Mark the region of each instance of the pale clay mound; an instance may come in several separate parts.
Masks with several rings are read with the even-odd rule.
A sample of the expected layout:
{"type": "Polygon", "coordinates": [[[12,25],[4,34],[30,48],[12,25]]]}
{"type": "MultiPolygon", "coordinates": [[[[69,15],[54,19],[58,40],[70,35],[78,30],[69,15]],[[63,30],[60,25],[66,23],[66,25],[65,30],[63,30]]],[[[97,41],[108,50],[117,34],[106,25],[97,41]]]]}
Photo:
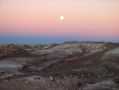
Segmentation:
{"type": "MultiPolygon", "coordinates": [[[[81,46],[85,46],[88,50],[89,49],[90,52],[87,54],[91,54],[92,53],[93,54],[97,52],[103,51],[106,47],[103,45],[106,45],[102,43],[100,44],[90,43],[86,44],[88,43],[85,43],[81,44],[83,43],[80,43],[76,44],[64,44],[58,45],[53,47],[40,50],[37,50],[31,53],[35,55],[49,54],[53,53],[54,54],[55,53],[60,54],[61,53],[69,55],[73,54],[75,52],[82,52],[81,46]]],[[[47,45],[46,47],[48,47],[47,45]]]]}
{"type": "Polygon", "coordinates": [[[105,60],[109,58],[118,57],[119,59],[119,47],[117,48],[115,48],[105,53],[102,59],[103,60],[105,60]]]}

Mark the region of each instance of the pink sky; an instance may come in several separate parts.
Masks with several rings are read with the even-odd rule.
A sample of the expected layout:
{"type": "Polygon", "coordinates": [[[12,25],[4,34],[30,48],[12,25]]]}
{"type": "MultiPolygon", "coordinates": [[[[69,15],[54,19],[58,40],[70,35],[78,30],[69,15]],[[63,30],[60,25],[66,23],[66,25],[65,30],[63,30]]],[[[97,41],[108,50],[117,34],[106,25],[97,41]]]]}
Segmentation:
{"type": "Polygon", "coordinates": [[[119,0],[0,0],[0,35],[18,34],[23,35],[33,36],[40,35],[45,37],[46,36],[60,36],[58,37],[67,36],[78,36],[82,35],[86,36],[103,37],[118,37],[119,40],[119,0]],[[62,15],[66,18],[62,21],[58,18],[62,15]]]}

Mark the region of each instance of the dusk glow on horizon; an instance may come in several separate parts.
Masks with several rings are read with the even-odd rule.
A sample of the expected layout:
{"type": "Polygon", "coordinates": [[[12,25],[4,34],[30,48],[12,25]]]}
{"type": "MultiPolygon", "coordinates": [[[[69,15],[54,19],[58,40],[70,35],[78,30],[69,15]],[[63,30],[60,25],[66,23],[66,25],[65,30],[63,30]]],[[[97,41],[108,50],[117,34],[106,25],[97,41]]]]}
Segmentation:
{"type": "Polygon", "coordinates": [[[36,40],[41,40],[41,42],[43,42],[42,40],[45,40],[45,42],[49,42],[50,39],[52,43],[53,42],[67,41],[73,40],[77,41],[79,40],[102,41],[119,42],[119,0],[0,0],[0,43],[3,43],[12,42],[14,36],[16,42],[19,41],[24,43],[25,37],[26,39],[27,37],[26,42],[31,42],[35,39],[36,40]],[[30,41],[28,40],[31,39],[30,41]]]}

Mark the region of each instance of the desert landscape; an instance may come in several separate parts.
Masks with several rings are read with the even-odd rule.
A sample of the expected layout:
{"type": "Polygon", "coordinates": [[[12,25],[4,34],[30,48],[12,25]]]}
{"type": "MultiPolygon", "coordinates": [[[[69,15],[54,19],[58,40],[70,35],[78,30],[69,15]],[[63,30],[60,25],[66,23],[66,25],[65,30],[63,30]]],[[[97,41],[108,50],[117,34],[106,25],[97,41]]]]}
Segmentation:
{"type": "Polygon", "coordinates": [[[0,90],[119,90],[119,43],[103,42],[87,42],[71,41],[69,42],[65,42],[61,44],[28,44],[30,45],[24,44],[1,44],[0,47],[0,90]]]}
{"type": "Polygon", "coordinates": [[[0,0],[0,90],[119,90],[119,0],[0,0]]]}

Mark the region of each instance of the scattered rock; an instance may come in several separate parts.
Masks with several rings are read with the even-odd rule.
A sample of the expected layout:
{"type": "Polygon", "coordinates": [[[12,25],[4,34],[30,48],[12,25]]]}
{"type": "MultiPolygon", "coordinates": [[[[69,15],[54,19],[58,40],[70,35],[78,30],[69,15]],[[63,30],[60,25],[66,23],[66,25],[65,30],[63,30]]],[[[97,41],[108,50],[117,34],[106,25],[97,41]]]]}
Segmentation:
{"type": "Polygon", "coordinates": [[[54,78],[51,76],[50,75],[49,79],[54,82],[56,82],[54,78]]]}

